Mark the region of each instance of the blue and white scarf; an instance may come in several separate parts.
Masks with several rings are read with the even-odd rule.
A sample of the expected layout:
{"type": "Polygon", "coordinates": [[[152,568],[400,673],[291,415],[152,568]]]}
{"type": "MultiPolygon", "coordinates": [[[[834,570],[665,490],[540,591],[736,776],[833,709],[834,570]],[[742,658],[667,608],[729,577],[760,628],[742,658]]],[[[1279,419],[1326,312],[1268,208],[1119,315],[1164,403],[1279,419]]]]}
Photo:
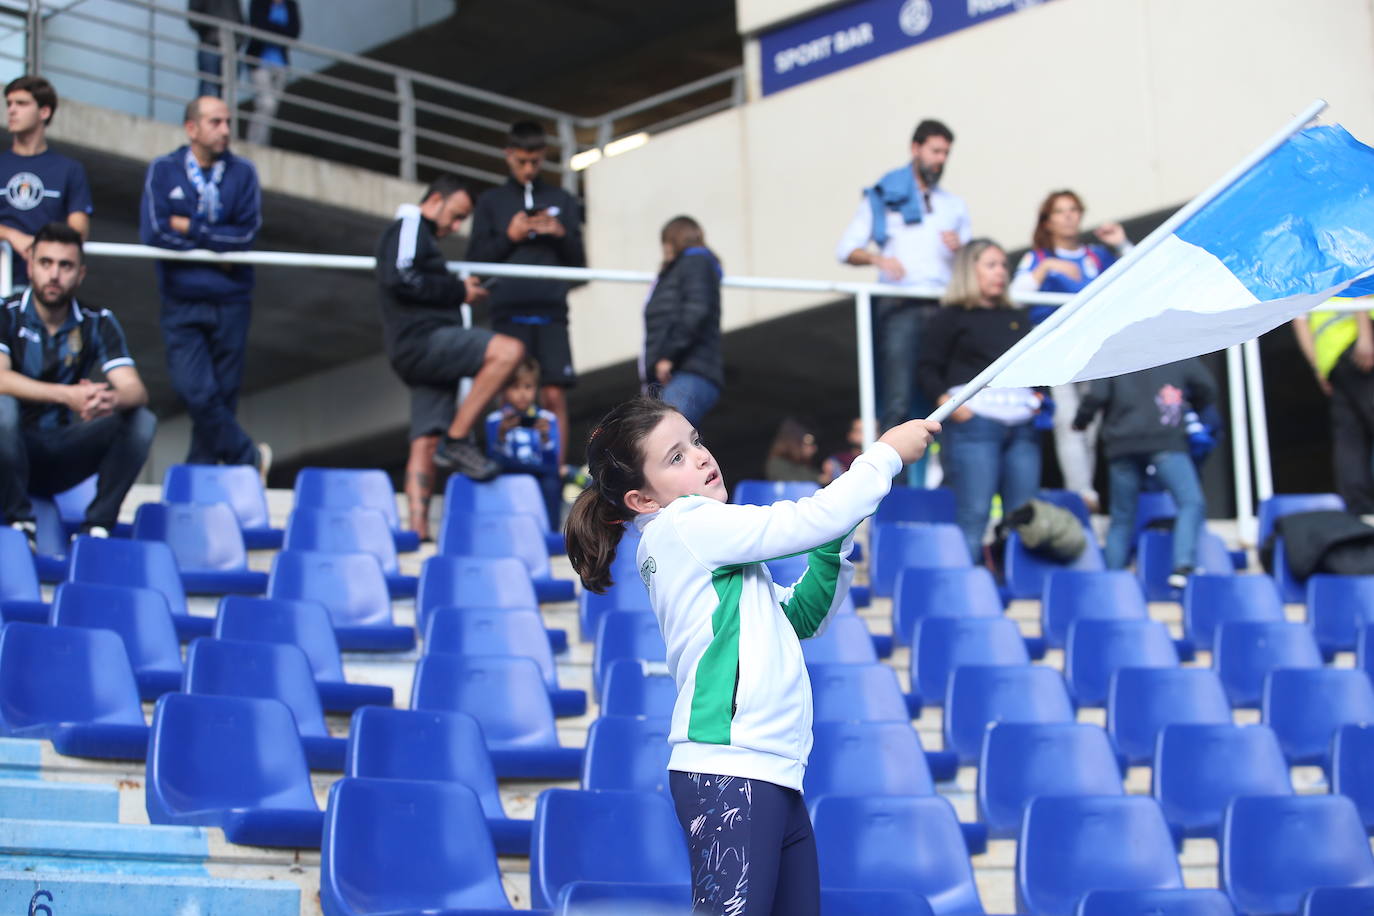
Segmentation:
{"type": "Polygon", "coordinates": [[[226,160],[222,158],[216,161],[210,172],[209,181],[189,147],[185,156],[185,167],[187,175],[198,195],[197,214],[202,216],[206,224],[218,223],[222,210],[219,189],[219,185],[222,180],[226,166],[226,160]]]}

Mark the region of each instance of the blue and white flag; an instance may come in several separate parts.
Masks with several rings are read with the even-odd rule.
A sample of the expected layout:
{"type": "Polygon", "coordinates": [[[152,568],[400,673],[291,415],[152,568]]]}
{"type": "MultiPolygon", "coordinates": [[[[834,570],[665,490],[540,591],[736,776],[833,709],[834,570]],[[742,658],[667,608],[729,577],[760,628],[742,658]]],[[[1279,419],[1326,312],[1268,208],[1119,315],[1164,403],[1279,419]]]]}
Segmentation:
{"type": "Polygon", "coordinates": [[[1374,292],[1374,153],[1338,126],[1318,126],[1296,133],[1132,264],[1097,281],[1106,285],[1056,327],[1047,328],[989,383],[993,388],[1049,385],[1114,376],[1216,351],[1259,336],[1334,296],[1374,292]]]}

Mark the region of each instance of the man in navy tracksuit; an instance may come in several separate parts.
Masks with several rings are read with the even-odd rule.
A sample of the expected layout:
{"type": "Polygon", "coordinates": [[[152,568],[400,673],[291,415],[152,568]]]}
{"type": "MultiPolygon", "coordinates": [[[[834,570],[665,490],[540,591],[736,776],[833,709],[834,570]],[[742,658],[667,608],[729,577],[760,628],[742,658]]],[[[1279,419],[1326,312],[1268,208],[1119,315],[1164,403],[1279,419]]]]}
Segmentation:
{"type": "MultiPolygon", "coordinates": [[[[253,464],[265,475],[270,453],[265,445],[256,446],[235,418],[243,372],[254,279],[252,266],[159,260],[156,271],[163,302],[161,324],[173,387],[185,402],[192,421],[192,438],[186,462],[200,464],[253,464]]],[[[184,123],[189,143],[150,163],[140,209],[140,234],[144,244],[176,250],[240,251],[252,247],[261,223],[261,196],[256,172],[252,163],[229,152],[230,119],[227,105],[215,97],[201,97],[188,104],[184,123]]]]}

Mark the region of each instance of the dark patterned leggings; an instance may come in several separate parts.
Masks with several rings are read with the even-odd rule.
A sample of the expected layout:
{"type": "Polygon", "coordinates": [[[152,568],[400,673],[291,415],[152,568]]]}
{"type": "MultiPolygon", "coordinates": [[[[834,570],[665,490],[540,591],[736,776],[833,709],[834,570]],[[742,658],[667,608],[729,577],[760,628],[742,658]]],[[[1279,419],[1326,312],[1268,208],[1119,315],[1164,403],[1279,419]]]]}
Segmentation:
{"type": "Polygon", "coordinates": [[[679,819],[685,833],[691,859],[694,916],[819,916],[820,894],[816,849],[810,819],[800,792],[763,781],[716,775],[670,771],[670,787],[679,819]]]}

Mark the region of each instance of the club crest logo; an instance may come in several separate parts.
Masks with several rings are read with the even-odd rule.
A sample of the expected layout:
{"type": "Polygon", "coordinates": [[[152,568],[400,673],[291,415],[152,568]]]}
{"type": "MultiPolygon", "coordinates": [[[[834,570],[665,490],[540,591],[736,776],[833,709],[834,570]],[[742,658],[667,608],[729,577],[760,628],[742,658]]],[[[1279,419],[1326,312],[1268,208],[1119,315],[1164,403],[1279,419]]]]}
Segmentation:
{"type": "Polygon", "coordinates": [[[646,588],[650,587],[650,577],[657,571],[656,562],[652,557],[648,557],[641,566],[640,571],[641,578],[646,588]]]}
{"type": "Polygon", "coordinates": [[[907,0],[900,8],[898,20],[901,30],[908,36],[915,37],[920,35],[927,30],[931,23],[933,16],[933,12],[930,0],[907,0]]]}
{"type": "Polygon", "coordinates": [[[39,205],[45,196],[45,190],[42,180],[36,175],[30,172],[19,172],[12,176],[6,185],[5,193],[12,207],[21,210],[29,210],[39,205]]]}

